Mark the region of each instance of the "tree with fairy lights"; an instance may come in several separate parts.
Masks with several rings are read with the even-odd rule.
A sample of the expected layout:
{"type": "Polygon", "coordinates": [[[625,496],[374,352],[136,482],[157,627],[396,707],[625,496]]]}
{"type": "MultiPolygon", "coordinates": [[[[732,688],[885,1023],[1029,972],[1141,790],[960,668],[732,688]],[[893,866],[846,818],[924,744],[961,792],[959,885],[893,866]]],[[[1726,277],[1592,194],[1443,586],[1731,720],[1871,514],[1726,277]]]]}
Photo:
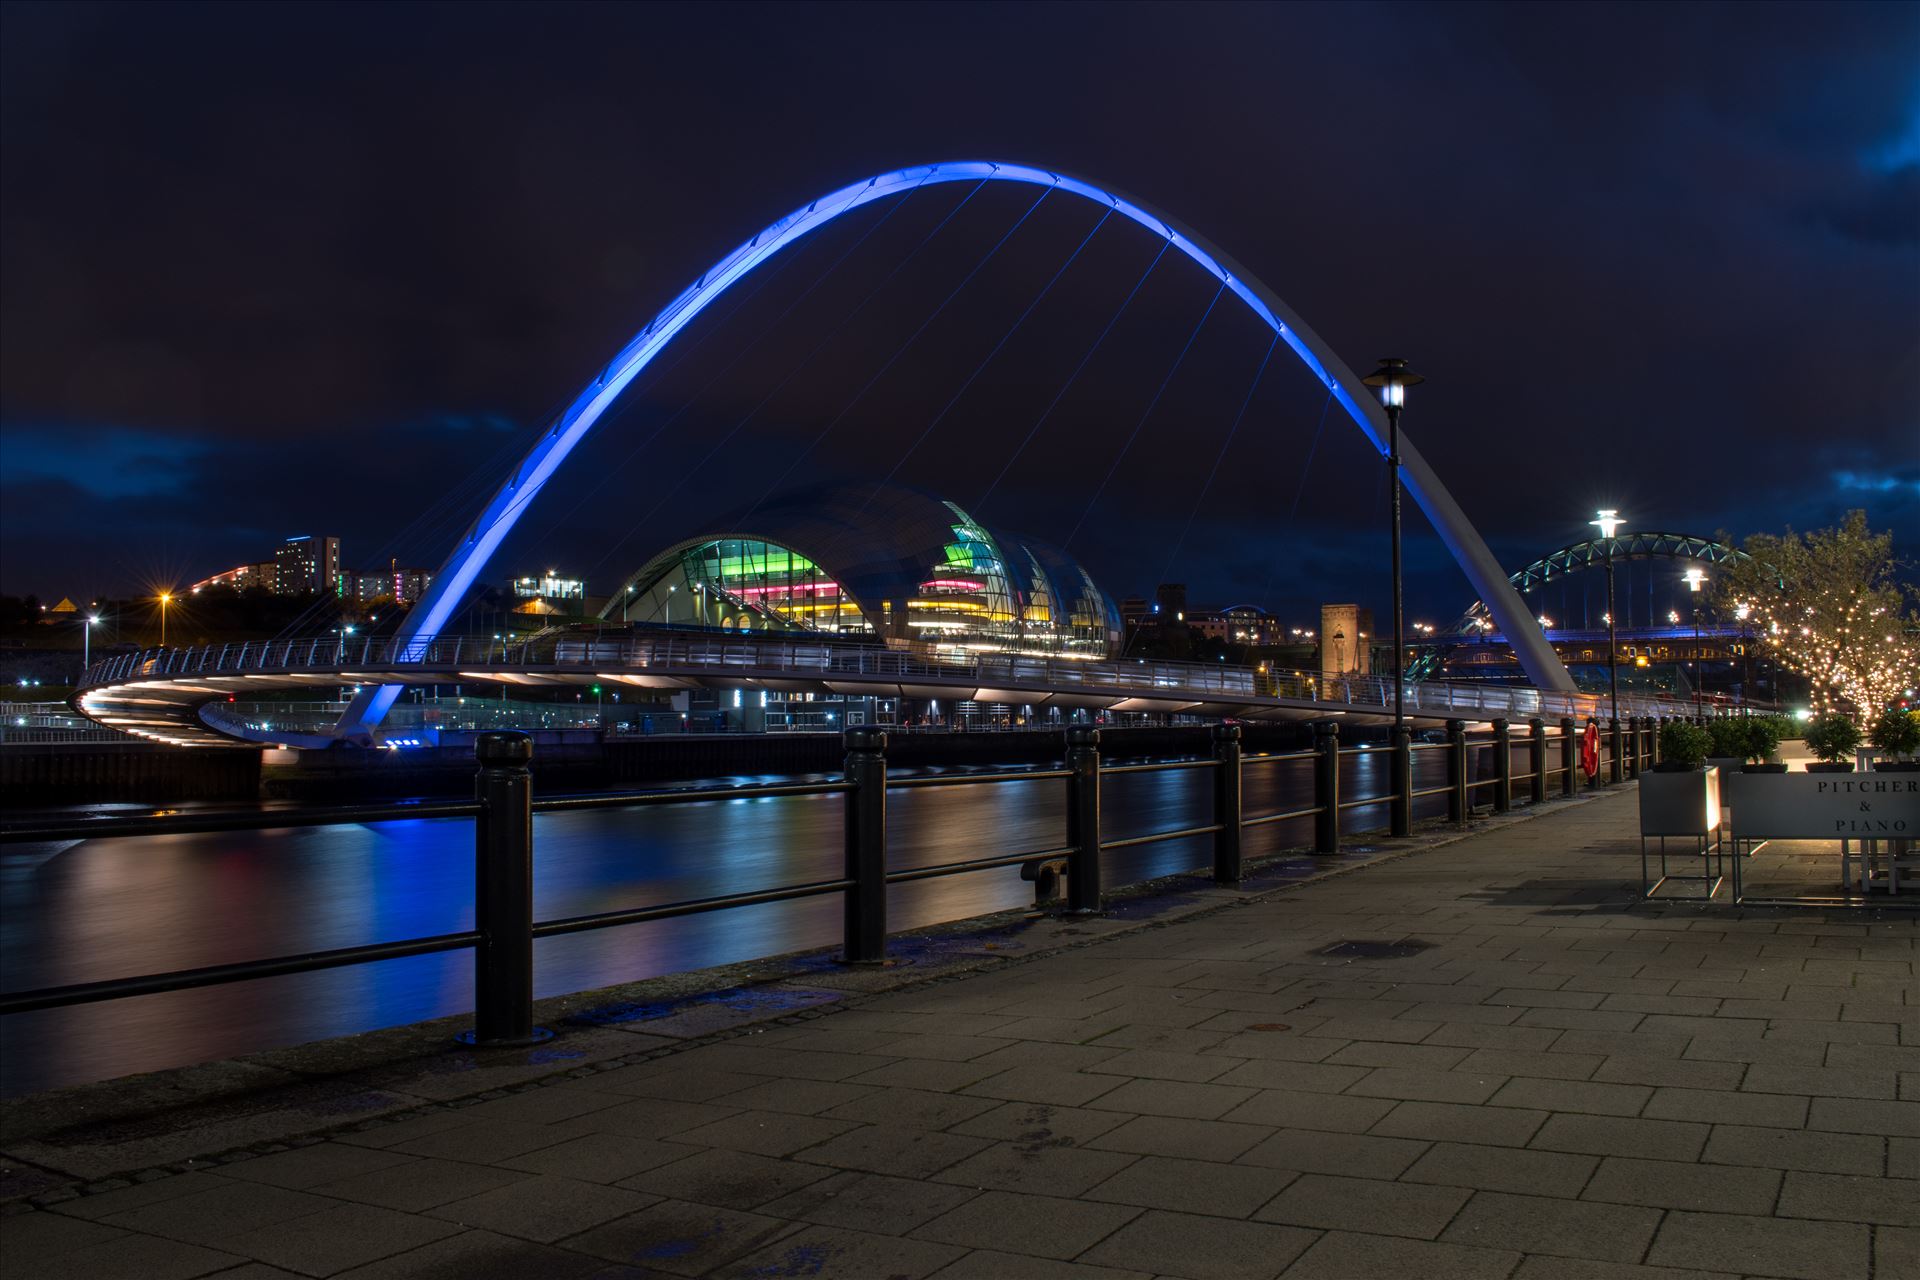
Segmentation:
{"type": "Polygon", "coordinates": [[[1860,713],[1874,713],[1920,681],[1920,620],[1908,603],[1917,594],[1912,584],[1900,582],[1890,534],[1871,531],[1864,510],[1855,510],[1837,527],[1798,534],[1790,528],[1782,535],[1755,534],[1741,546],[1750,558],[1721,566],[1714,599],[1719,609],[1750,624],[1758,641],[1779,665],[1810,680],[1814,711],[1848,707],[1860,713]]]}

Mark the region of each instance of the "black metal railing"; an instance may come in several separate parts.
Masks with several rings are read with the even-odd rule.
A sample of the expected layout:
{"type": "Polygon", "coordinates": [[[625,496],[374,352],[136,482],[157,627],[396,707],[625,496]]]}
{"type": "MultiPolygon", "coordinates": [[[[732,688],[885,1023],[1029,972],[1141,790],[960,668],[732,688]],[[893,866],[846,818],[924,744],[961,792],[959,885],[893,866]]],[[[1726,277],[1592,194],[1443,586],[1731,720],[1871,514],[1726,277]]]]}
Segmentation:
{"type": "MultiPolygon", "coordinates": [[[[844,776],[823,781],[537,798],[532,794],[532,738],[516,731],[480,737],[475,800],[21,822],[0,828],[3,843],[219,832],[416,819],[473,818],[475,831],[475,918],[472,930],[1,994],[0,1014],[13,1014],[470,948],[475,952],[475,1028],[462,1039],[489,1047],[533,1043],[546,1035],[532,1025],[534,939],[838,893],[844,901],[843,960],[853,964],[880,964],[886,957],[886,886],[1017,866],[1038,882],[1049,867],[1063,873],[1068,913],[1098,912],[1103,905],[1102,853],[1164,842],[1212,836],[1212,876],[1224,884],[1243,879],[1245,829],[1312,818],[1316,854],[1339,853],[1342,814],[1447,794],[1449,818],[1464,825],[1472,790],[1493,785],[1496,811],[1511,803],[1511,751],[1504,721],[1494,724],[1495,777],[1470,778],[1474,750],[1461,721],[1453,721],[1447,743],[1340,749],[1337,723],[1318,723],[1312,751],[1244,755],[1240,725],[1216,726],[1208,758],[1102,765],[1097,728],[1076,725],[1067,729],[1065,768],[888,778],[883,730],[869,727],[847,729],[844,776]],[[533,814],[831,794],[845,796],[844,864],[837,878],[540,921],[533,919],[533,814]],[[1014,783],[1066,783],[1066,839],[1059,845],[891,871],[886,864],[888,791],[1014,783]],[[1101,778],[1192,770],[1212,774],[1211,822],[1110,839],[1101,834],[1101,778]],[[1243,811],[1244,770],[1300,762],[1312,764],[1314,804],[1251,816],[1243,811]],[[1341,799],[1340,763],[1385,752],[1393,757],[1395,787],[1384,793],[1341,799]],[[1447,752],[1448,784],[1416,790],[1400,760],[1422,750],[1447,752]]],[[[1562,724],[1564,794],[1572,795],[1573,721],[1562,724]]],[[[1536,764],[1544,760],[1546,734],[1536,720],[1530,742],[1536,764]]],[[[1535,767],[1532,800],[1544,800],[1543,770],[1535,767]]],[[[1650,728],[1633,736],[1651,750],[1650,728]]]]}

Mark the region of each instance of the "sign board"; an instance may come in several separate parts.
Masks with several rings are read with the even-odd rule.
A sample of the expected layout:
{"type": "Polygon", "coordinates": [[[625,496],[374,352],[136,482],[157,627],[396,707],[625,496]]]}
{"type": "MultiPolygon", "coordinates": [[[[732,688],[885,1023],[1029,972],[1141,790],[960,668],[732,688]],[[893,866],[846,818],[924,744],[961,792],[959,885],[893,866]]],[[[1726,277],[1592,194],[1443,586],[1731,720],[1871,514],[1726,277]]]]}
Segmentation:
{"type": "Polygon", "coordinates": [[[1838,840],[1911,839],[1920,834],[1920,774],[1830,773],[1747,774],[1735,772],[1727,777],[1734,832],[1742,839],[1825,839],[1838,840]]]}

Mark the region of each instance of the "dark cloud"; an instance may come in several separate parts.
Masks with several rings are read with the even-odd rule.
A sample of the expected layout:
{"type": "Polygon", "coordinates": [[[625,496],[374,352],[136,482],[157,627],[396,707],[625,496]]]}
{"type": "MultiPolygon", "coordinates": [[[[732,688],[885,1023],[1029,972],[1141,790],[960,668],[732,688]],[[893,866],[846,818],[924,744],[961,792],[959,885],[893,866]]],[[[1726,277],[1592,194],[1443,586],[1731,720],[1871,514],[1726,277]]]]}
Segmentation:
{"type": "MultiPolygon", "coordinates": [[[[1429,375],[1407,427],[1497,550],[1515,564],[1582,536],[1590,508],[1613,504],[1649,526],[1748,532],[1864,506],[1909,547],[1920,537],[1920,505],[1906,481],[1920,465],[1920,8],[1882,4],[1086,6],[65,5],[11,5],[0,62],[0,588],[114,590],[153,570],[199,576],[296,530],[345,534],[350,557],[437,558],[520,443],[660,306],[757,226],[848,179],[904,164],[970,155],[1031,160],[1106,180],[1178,213],[1266,280],[1353,366],[1404,353],[1429,375]]],[[[1092,207],[1046,202],[912,347],[895,350],[1020,214],[1017,193],[984,193],[926,248],[914,248],[963,192],[916,195],[835,272],[820,275],[873,221],[822,232],[723,322],[718,312],[557,478],[505,552],[616,576],[677,530],[754,501],[780,478],[883,475],[953,396],[1092,224],[1092,207]]],[[[1325,398],[1283,352],[1221,452],[1265,340],[1241,315],[1215,314],[1090,512],[1086,506],[1208,303],[1206,280],[1159,269],[987,505],[989,519],[1061,540],[1086,516],[1076,547],[1117,593],[1183,577],[1198,599],[1384,598],[1381,469],[1346,423],[1315,433],[1325,398]]],[[[1135,280],[1152,246],[1108,229],[914,452],[900,476],[969,502],[981,494],[1135,280]]],[[[1448,615],[1469,592],[1416,516],[1414,609],[1448,615]]]]}

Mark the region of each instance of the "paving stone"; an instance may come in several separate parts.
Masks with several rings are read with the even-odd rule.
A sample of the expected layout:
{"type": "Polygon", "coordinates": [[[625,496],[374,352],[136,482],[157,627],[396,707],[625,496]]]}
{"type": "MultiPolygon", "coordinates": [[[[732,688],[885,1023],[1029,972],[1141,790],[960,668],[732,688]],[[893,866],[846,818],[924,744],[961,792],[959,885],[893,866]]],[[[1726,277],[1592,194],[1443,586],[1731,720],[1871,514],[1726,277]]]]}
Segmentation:
{"type": "Polygon", "coordinates": [[[1851,1133],[1912,1137],[1920,1137],[1920,1102],[1881,1102],[1842,1098],[1817,1098],[1813,1099],[1806,1125],[1811,1129],[1851,1133]]]}
{"type": "Polygon", "coordinates": [[[615,1183],[644,1171],[683,1158],[687,1153],[687,1147],[617,1134],[594,1134],[570,1140],[501,1162],[502,1168],[529,1173],[557,1175],[596,1183],[615,1183]]]}
{"type": "Polygon", "coordinates": [[[1161,1080],[1127,1080],[1116,1088],[1089,1099],[1087,1105],[1096,1110],[1114,1110],[1140,1114],[1209,1119],[1221,1118],[1256,1094],[1252,1088],[1161,1080]]]}
{"type": "MultiPolygon", "coordinates": [[[[236,1274],[225,1269],[246,1263],[243,1256],[179,1241],[140,1234],[130,1234],[56,1254],[34,1253],[34,1262],[13,1261],[28,1249],[10,1238],[0,1248],[0,1265],[8,1275],[41,1280],[70,1277],[74,1280],[187,1280],[217,1272],[223,1276],[236,1274]]],[[[16,1219],[8,1217],[6,1231],[10,1237],[16,1219]]]]}
{"type": "Polygon", "coordinates": [[[896,1235],[908,1232],[976,1196],[976,1189],[865,1173],[837,1173],[765,1204],[761,1209],[770,1216],[896,1235]]]}
{"type": "Polygon", "coordinates": [[[1891,1100],[1896,1097],[1896,1075],[1890,1071],[1851,1070],[1819,1067],[1799,1067],[1756,1064],[1747,1068],[1739,1088],[1747,1092],[1829,1097],[1891,1100]]]}
{"type": "MultiPolygon", "coordinates": [[[[554,1134],[553,1143],[594,1133],[612,1133],[641,1138],[660,1139],[727,1118],[738,1111],[735,1107],[653,1098],[637,1098],[629,1102],[594,1112],[588,1116],[544,1127],[554,1134]]],[[[536,1143],[495,1158],[503,1160],[549,1144],[536,1143]]],[[[449,1158],[471,1158],[453,1153],[449,1158]]],[[[423,1151],[419,1154],[440,1154],[433,1151],[423,1151]]]]}
{"type": "Polygon", "coordinates": [[[1485,1107],[1446,1103],[1406,1102],[1399,1105],[1370,1129],[1368,1133],[1384,1136],[1517,1147],[1525,1147],[1547,1118],[1547,1112],[1492,1106],[1485,1107]]]}
{"type": "Polygon", "coordinates": [[[1777,1128],[1796,1128],[1804,1125],[1808,1115],[1807,1099],[1788,1095],[1699,1089],[1663,1088],[1657,1090],[1642,1112],[1645,1117],[1777,1128]]]}
{"type": "Polygon", "coordinates": [[[1430,1239],[1437,1237],[1473,1193],[1464,1189],[1420,1184],[1304,1174],[1252,1215],[1256,1220],[1319,1228],[1430,1239]]]}
{"type": "Polygon", "coordinates": [[[1582,1080],[1589,1078],[1605,1060],[1601,1055],[1481,1048],[1470,1054],[1455,1067],[1457,1072],[1481,1072],[1496,1076],[1519,1076],[1547,1079],[1582,1080]]]}
{"type": "MultiPolygon", "coordinates": [[[[136,1182],[130,1186],[62,1201],[52,1211],[61,1216],[93,1220],[103,1219],[114,1214],[232,1184],[234,1180],[211,1173],[196,1172],[163,1177],[147,1182],[136,1182]]],[[[9,1229],[16,1224],[9,1218],[9,1229]]]]}
{"type": "Polygon", "coordinates": [[[651,1062],[596,1074],[591,1081],[593,1090],[628,1095],[692,1102],[706,1102],[769,1082],[769,1076],[686,1066],[682,1055],[661,1062],[651,1062]]]}
{"type": "Polygon", "coordinates": [[[1506,1084],[1506,1076],[1462,1070],[1434,1071],[1415,1068],[1389,1068],[1377,1068],[1346,1091],[1347,1095],[1437,1102],[1484,1103],[1506,1084]]]}
{"type": "Polygon", "coordinates": [[[1124,1113],[1032,1103],[1007,1102],[951,1128],[951,1132],[961,1135],[1034,1144],[1082,1145],[1128,1121],[1124,1113]]]}
{"type": "Polygon", "coordinates": [[[992,1110],[1001,1104],[992,1099],[896,1088],[874,1091],[856,1100],[834,1107],[823,1114],[833,1120],[896,1125],[934,1130],[944,1129],[992,1110]]]}
{"type": "Polygon", "coordinates": [[[1433,1044],[1356,1042],[1345,1046],[1323,1059],[1330,1064],[1372,1067],[1402,1067],[1416,1069],[1441,1070],[1449,1069],[1467,1057],[1471,1049],[1433,1044]]]}
{"type": "Polygon", "coordinates": [[[1886,1174],[1890,1177],[1912,1179],[1920,1179],[1920,1139],[1890,1138],[1888,1142],[1886,1174]]]}
{"type": "MultiPolygon", "coordinates": [[[[492,1164],[568,1139],[574,1132],[564,1132],[556,1125],[490,1120],[429,1134],[387,1149],[400,1153],[483,1164],[492,1164]]],[[[625,1103],[606,1110],[610,1113],[641,1104],[625,1103]]],[[[575,1120],[567,1123],[577,1125],[590,1122],[575,1120]]]]}
{"type": "Polygon", "coordinates": [[[1642,1086],[1556,1079],[1521,1078],[1514,1078],[1490,1098],[1491,1105],[1531,1108],[1545,1111],[1617,1116],[1633,1116],[1639,1114],[1653,1091],[1642,1086]]]}
{"type": "Polygon", "coordinates": [[[751,1209],[830,1175],[828,1170],[818,1165],[723,1149],[696,1149],[682,1160],[650,1169],[622,1181],[618,1187],[679,1201],[739,1209],[751,1209]]]}
{"type": "Polygon", "coordinates": [[[1661,1208],[1768,1215],[1773,1209],[1783,1175],[1779,1171],[1722,1165],[1607,1157],[1581,1194],[1583,1199],[1661,1208]]]}
{"type": "Polygon", "coordinates": [[[702,1126],[672,1135],[673,1142],[718,1147],[770,1156],[784,1156],[858,1127],[857,1122],[775,1112],[748,1111],[702,1126]]]}
{"type": "Polygon", "coordinates": [[[1393,1100],[1270,1090],[1261,1091],[1225,1113],[1221,1118],[1234,1123],[1358,1133],[1368,1130],[1395,1107],[1393,1100]]]}
{"type": "Polygon", "coordinates": [[[1557,1029],[1506,1025],[1495,1026],[1452,1023],[1442,1023],[1441,1027],[1421,1043],[1434,1046],[1447,1046],[1517,1052],[1539,1052],[1547,1050],[1561,1033],[1557,1029]]]}
{"type": "Polygon", "coordinates": [[[1651,1264],[1679,1267],[1732,1269],[1747,1274],[1810,1280],[1864,1280],[1869,1272],[1870,1228],[1859,1224],[1780,1220],[1768,1217],[1675,1211],[1667,1215],[1645,1259],[1651,1264]]]}
{"type": "Polygon", "coordinates": [[[1739,1280],[1735,1273],[1697,1271],[1569,1258],[1534,1255],[1524,1259],[1512,1280],[1739,1280]]]}
{"type": "Polygon", "coordinates": [[[383,1258],[459,1232],[455,1225],[371,1205],[338,1202],[327,1209],[226,1236],[220,1248],[310,1276],[330,1276],[339,1271],[383,1258]]]}
{"type": "Polygon", "coordinates": [[[794,1230],[792,1225],[778,1219],[709,1206],[667,1201],[569,1238],[566,1247],[634,1267],[692,1277],[696,1276],[794,1230]]]}
{"type": "Polygon", "coordinates": [[[1743,1078],[1755,1069],[1743,1063],[1614,1055],[1605,1059],[1590,1078],[1596,1082],[1651,1086],[1717,1089],[1732,1089],[1740,1086],[1743,1078]]]}
{"type": "Polygon", "coordinates": [[[1920,1181],[1793,1171],[1788,1173],[1775,1212],[1779,1217],[1824,1219],[1920,1228],[1920,1181]]]}
{"type": "Polygon", "coordinates": [[[234,1180],[258,1182],[293,1189],[307,1188],[357,1174],[412,1162],[414,1157],[387,1150],[378,1150],[339,1143],[327,1142],[268,1155],[222,1167],[222,1176],[234,1180]]]}
{"type": "Polygon", "coordinates": [[[862,1277],[890,1280],[916,1280],[933,1274],[966,1254],[965,1248],[870,1233],[839,1226],[808,1226],[708,1273],[718,1280],[745,1280],[750,1277],[823,1275],[858,1280],[862,1277]]]}
{"type": "MultiPolygon", "coordinates": [[[[534,1276],[542,1280],[576,1280],[601,1271],[607,1265],[604,1259],[476,1229],[463,1232],[339,1274],[336,1280],[525,1280],[534,1276]]],[[[217,1280],[252,1280],[244,1271],[222,1273],[217,1280]]],[[[275,1270],[274,1276],[297,1274],[275,1270]]]]}
{"type": "Polygon", "coordinates": [[[876,1087],[907,1088],[950,1093],[991,1077],[997,1077],[1011,1073],[971,1062],[924,1059],[901,1059],[863,1073],[845,1082],[854,1085],[876,1087]]]}
{"type": "Polygon", "coordinates": [[[1691,1042],[1691,1036],[1642,1032],[1617,1032],[1588,1029],[1573,1029],[1566,1031],[1553,1041],[1549,1051],[1607,1056],[1619,1056],[1639,1058],[1680,1058],[1691,1042]]]}
{"type": "Polygon", "coordinates": [[[1707,1162],[1789,1170],[1877,1176],[1883,1169],[1883,1140],[1874,1137],[1820,1132],[1721,1125],[1715,1126],[1701,1159],[1707,1162]]]}
{"type": "Polygon", "coordinates": [[[319,1195],[262,1184],[232,1183],[190,1195],[121,1212],[100,1220],[105,1225],[205,1245],[215,1245],[238,1234],[337,1207],[337,1202],[319,1195]]]}
{"type": "Polygon", "coordinates": [[[1428,1143],[1391,1138],[1292,1130],[1284,1130],[1239,1156],[1238,1163],[1274,1168],[1368,1178],[1391,1179],[1398,1177],[1426,1150],[1428,1143]]]}
{"type": "Polygon", "coordinates": [[[934,1176],[936,1181],[961,1186],[1064,1196],[1077,1195],[1135,1161],[1132,1153],[1032,1144],[998,1143],[953,1164],[934,1176]]]}
{"type": "Polygon", "coordinates": [[[1709,1134],[1709,1125],[1694,1123],[1605,1116],[1558,1114],[1551,1116],[1530,1144],[1538,1149],[1655,1159],[1697,1160],[1709,1134]]]}
{"type": "Polygon", "coordinates": [[[835,1107],[869,1096],[877,1091],[875,1086],[834,1081],[792,1079],[761,1081],[745,1088],[724,1094],[724,1105],[748,1110],[782,1112],[804,1115],[817,1115],[835,1107]]]}
{"type": "Polygon", "coordinates": [[[1054,1067],[1016,1067],[987,1077],[966,1086],[964,1091],[970,1095],[1008,1100],[1072,1106],[1081,1106],[1123,1087],[1138,1090],[1153,1087],[1137,1081],[1128,1081],[1121,1077],[1092,1075],[1054,1067]]]}
{"type": "Polygon", "coordinates": [[[975,1250],[934,1274],[931,1280],[1006,1280],[1016,1276],[1023,1280],[1153,1280],[1146,1272],[1122,1270],[1088,1264],[1022,1256],[990,1250],[975,1250]]]}
{"type": "Polygon", "coordinates": [[[1114,1074],[1138,1078],[1202,1082],[1212,1080],[1234,1066],[1234,1059],[1227,1056],[1157,1050],[1129,1050],[1082,1069],[1097,1074],[1114,1074]]]}
{"type": "Polygon", "coordinates": [[[534,1124],[549,1124],[571,1119],[627,1101],[627,1096],[616,1092],[569,1087],[551,1087],[534,1089],[483,1102],[465,1110],[465,1115],[479,1121],[509,1120],[534,1124]]]}
{"type": "Polygon", "coordinates": [[[523,1172],[443,1160],[421,1159],[368,1172],[310,1188],[315,1194],[415,1213],[516,1182],[528,1176],[523,1172]]]}
{"type": "Polygon", "coordinates": [[[1621,1262],[1639,1261],[1661,1218],[1659,1211],[1645,1208],[1479,1190],[1440,1237],[1449,1243],[1621,1262]]]}
{"type": "Polygon", "coordinates": [[[896,1126],[871,1125],[847,1133],[796,1154],[796,1159],[829,1167],[906,1177],[925,1178],[991,1145],[984,1139],[947,1133],[935,1133],[896,1126]]]}
{"type": "Polygon", "coordinates": [[[1161,1276],[1197,1280],[1270,1280],[1314,1242],[1316,1232],[1281,1225],[1229,1220],[1218,1217],[1148,1210],[1088,1250],[1079,1260],[1117,1268],[1137,1267],[1161,1276]]]}
{"type": "Polygon", "coordinates": [[[1880,1227],[1874,1232],[1875,1244],[1875,1275],[1882,1278],[1905,1277],[1920,1275],[1920,1230],[1880,1227]]]}
{"type": "Polygon", "coordinates": [[[1244,1219],[1299,1176],[1290,1171],[1148,1155],[1083,1193],[1083,1198],[1191,1213],[1244,1219]]]}
{"type": "Polygon", "coordinates": [[[1274,1133],[1274,1127],[1154,1116],[1140,1116],[1090,1141],[1094,1149],[1228,1162],[1274,1133]]]}
{"type": "Polygon", "coordinates": [[[1435,1145],[1402,1175],[1403,1180],[1480,1189],[1570,1197],[1578,1196],[1601,1161],[1589,1155],[1529,1150],[1510,1150],[1495,1147],[1442,1142],[1435,1145]]]}
{"type": "MultiPolygon", "coordinates": [[[[1012,1253],[1060,1259],[1073,1259],[1142,1213],[1138,1207],[992,1189],[915,1230],[914,1238],[973,1248],[993,1248],[1012,1253]]],[[[1224,1226],[1223,1219],[1207,1219],[1224,1226]]]]}
{"type": "Polygon", "coordinates": [[[1370,1069],[1365,1067],[1268,1059],[1259,1059],[1241,1062],[1214,1079],[1214,1083],[1301,1092],[1336,1094],[1368,1074],[1370,1069]]]}
{"type": "Polygon", "coordinates": [[[1285,1280],[1356,1280],[1375,1277],[1419,1277],[1423,1280],[1506,1280],[1520,1259],[1516,1253],[1443,1243],[1332,1231],[1325,1235],[1282,1274],[1285,1280]]]}
{"type": "Polygon", "coordinates": [[[556,1176],[539,1176],[429,1210],[430,1215],[468,1228],[481,1228],[546,1244],[656,1203],[662,1196],[556,1176]]]}

